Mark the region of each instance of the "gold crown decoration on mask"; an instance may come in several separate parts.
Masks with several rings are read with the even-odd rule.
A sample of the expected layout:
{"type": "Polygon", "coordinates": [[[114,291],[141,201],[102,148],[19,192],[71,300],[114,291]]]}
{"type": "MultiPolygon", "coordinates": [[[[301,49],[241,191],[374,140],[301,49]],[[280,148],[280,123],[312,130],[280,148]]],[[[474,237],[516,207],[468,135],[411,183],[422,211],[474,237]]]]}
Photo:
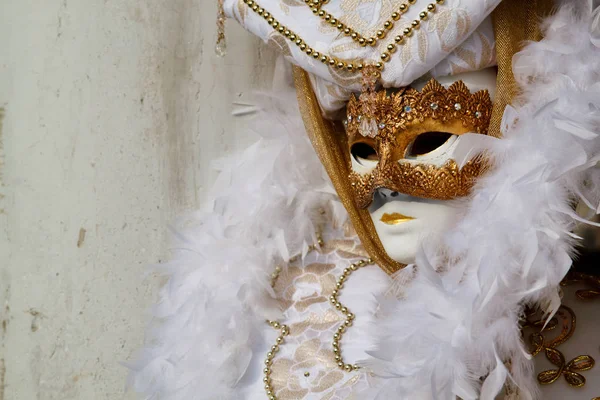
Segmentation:
{"type": "Polygon", "coordinates": [[[420,124],[426,124],[428,128],[432,123],[442,131],[458,134],[464,133],[465,128],[473,132],[487,134],[491,117],[493,105],[488,90],[482,90],[472,94],[462,81],[455,82],[447,89],[434,79],[430,80],[420,92],[412,88],[404,88],[388,96],[386,90],[374,91],[373,86],[376,79],[369,78],[377,74],[366,72],[363,91],[358,99],[352,94],[347,107],[347,130],[350,137],[356,132],[365,137],[374,138],[378,136],[395,136],[402,131],[407,131],[410,127],[420,124]],[[461,122],[461,127],[456,128],[456,122],[461,122]]]}
{"type": "Polygon", "coordinates": [[[373,149],[378,161],[373,171],[361,174],[354,171],[350,172],[349,177],[357,206],[363,209],[370,205],[375,191],[381,187],[412,196],[440,200],[448,200],[469,195],[477,177],[485,171],[485,164],[481,157],[475,157],[460,168],[453,159],[440,166],[411,162],[405,159],[408,151],[419,136],[427,132],[441,132],[457,135],[469,132],[487,134],[492,113],[492,102],[487,90],[471,93],[462,81],[455,82],[447,89],[434,79],[430,80],[420,92],[410,87],[388,95],[385,90],[375,91],[376,73],[367,73],[363,85],[363,91],[358,99],[352,96],[348,104],[346,126],[350,153],[355,144],[368,145],[373,149]]]}

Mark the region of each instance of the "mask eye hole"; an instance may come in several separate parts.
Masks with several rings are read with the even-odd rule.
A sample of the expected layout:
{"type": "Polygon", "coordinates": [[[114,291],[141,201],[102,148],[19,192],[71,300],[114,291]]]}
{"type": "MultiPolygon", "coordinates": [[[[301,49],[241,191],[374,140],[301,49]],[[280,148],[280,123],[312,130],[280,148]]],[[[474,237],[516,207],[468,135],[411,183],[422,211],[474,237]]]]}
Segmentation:
{"type": "Polygon", "coordinates": [[[378,156],[376,150],[370,145],[366,143],[356,143],[351,146],[351,153],[355,160],[361,164],[366,161],[378,161],[378,156]]]}
{"type": "Polygon", "coordinates": [[[419,135],[408,147],[405,153],[405,157],[416,157],[420,156],[425,155],[437,149],[442,146],[454,135],[446,132],[426,132],[419,135]]]}

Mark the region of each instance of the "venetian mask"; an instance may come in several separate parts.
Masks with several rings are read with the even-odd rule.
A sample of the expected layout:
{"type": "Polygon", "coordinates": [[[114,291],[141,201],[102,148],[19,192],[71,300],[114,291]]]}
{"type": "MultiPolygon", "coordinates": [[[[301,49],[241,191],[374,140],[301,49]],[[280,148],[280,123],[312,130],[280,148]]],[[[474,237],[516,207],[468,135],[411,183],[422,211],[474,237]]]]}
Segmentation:
{"type": "Polygon", "coordinates": [[[404,264],[413,263],[422,239],[431,234],[449,229],[461,215],[455,199],[469,195],[477,177],[485,171],[486,161],[479,155],[475,155],[460,167],[454,158],[456,150],[467,143],[467,133],[487,134],[492,111],[492,101],[496,86],[496,70],[491,68],[429,81],[423,84],[390,92],[369,87],[372,83],[367,81],[359,98],[351,97],[347,109],[346,130],[350,155],[351,171],[349,177],[355,202],[359,209],[367,209],[382,245],[390,258],[404,264]]]}

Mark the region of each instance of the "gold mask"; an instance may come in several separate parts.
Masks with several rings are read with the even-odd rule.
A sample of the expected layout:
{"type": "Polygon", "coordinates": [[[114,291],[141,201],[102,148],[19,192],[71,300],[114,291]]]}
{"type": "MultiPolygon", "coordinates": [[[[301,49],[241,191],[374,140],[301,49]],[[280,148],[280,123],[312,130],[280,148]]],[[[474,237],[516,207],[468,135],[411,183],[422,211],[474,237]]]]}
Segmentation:
{"type": "MultiPolygon", "coordinates": [[[[460,168],[453,159],[440,166],[411,162],[409,157],[432,145],[426,141],[434,143],[445,140],[453,135],[460,135],[470,132],[487,134],[492,113],[492,102],[487,89],[472,94],[462,81],[457,81],[447,89],[434,79],[430,80],[420,92],[412,88],[405,88],[390,95],[384,90],[374,91],[374,80],[367,78],[363,85],[363,92],[358,99],[352,95],[347,106],[346,130],[351,157],[357,159],[357,155],[362,158],[377,162],[376,167],[368,173],[350,172],[349,176],[357,206],[363,209],[370,205],[375,191],[381,187],[412,196],[432,199],[447,200],[468,195],[477,177],[483,173],[485,165],[480,156],[473,159],[460,168]]],[[[379,72],[373,71],[374,77],[379,72]]]]}

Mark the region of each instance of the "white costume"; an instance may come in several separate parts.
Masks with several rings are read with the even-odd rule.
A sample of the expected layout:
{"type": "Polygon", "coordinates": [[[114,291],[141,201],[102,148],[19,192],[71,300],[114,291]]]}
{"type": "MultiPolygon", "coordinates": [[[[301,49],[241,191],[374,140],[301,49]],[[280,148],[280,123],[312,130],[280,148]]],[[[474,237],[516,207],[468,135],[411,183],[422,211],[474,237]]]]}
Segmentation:
{"type": "Polygon", "coordinates": [[[600,10],[592,2],[576,0],[547,13],[546,1],[483,0],[407,1],[405,8],[395,2],[360,0],[225,0],[224,11],[253,33],[278,47],[296,66],[292,76],[288,66],[271,99],[267,98],[253,128],[262,138],[255,145],[220,162],[221,174],[207,206],[195,216],[197,224],[181,233],[172,262],[162,267],[169,280],[162,290],[146,345],[132,369],[131,385],[149,399],[336,399],[593,399],[600,396],[600,349],[600,271],[570,271],[576,252],[580,252],[582,228],[600,209],[600,10]]]}

